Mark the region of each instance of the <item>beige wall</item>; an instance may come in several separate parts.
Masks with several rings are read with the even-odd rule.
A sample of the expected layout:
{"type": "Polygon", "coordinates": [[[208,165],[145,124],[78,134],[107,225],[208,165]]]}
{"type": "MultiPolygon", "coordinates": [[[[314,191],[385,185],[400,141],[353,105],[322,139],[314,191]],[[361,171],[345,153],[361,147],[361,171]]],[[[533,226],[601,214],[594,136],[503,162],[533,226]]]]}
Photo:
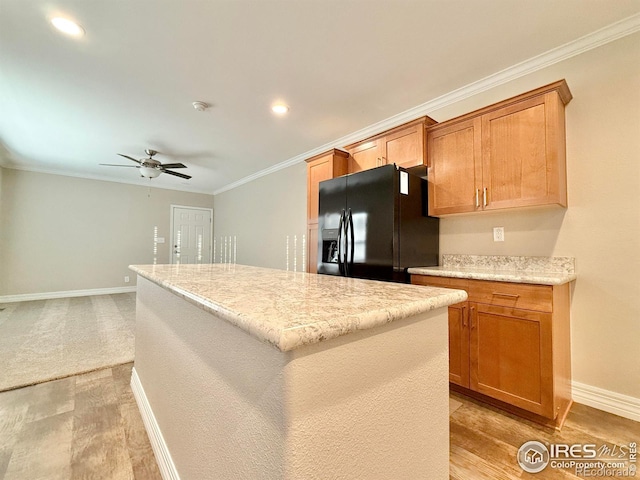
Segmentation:
{"type": "MultiPolygon", "coordinates": [[[[127,269],[129,264],[147,264],[153,262],[153,228],[158,225],[158,235],[170,239],[170,204],[213,208],[213,196],[109,182],[6,169],[2,173],[2,198],[0,209],[2,248],[4,255],[0,259],[0,295],[14,295],[131,286],[135,285],[136,276],[127,269]],[[124,275],[130,275],[130,283],[124,283],[124,275]]],[[[169,263],[169,243],[158,245],[158,263],[169,263]]]]}
{"type": "MultiPolygon", "coordinates": [[[[576,257],[578,278],[573,289],[572,312],[572,340],[573,380],[584,384],[640,398],[640,250],[640,34],[634,34],[482,93],[430,114],[439,122],[565,77],[574,96],[566,111],[569,209],[524,210],[446,218],[441,221],[441,253],[571,256],[576,257]],[[504,226],[506,242],[497,244],[492,241],[492,226],[504,226]]],[[[243,227],[243,236],[256,239],[243,245],[244,263],[258,265],[268,263],[262,256],[271,252],[257,239],[271,222],[288,231],[301,231],[304,227],[303,210],[292,209],[291,205],[305,203],[303,165],[297,165],[216,197],[216,229],[226,230],[231,217],[249,205],[261,205],[259,230],[249,221],[243,227]],[[276,197],[265,201],[265,192],[276,197]]]]}
{"type": "Polygon", "coordinates": [[[537,210],[521,210],[497,214],[465,216],[445,219],[441,224],[441,253],[571,256],[576,258],[578,279],[573,290],[572,313],[572,340],[573,380],[640,399],[640,356],[637,351],[640,340],[640,34],[614,42],[538,72],[433,114],[440,121],[501,99],[565,77],[575,99],[566,108],[569,209],[537,210]],[[492,239],[492,226],[505,226],[505,243],[495,243],[492,239]]]}
{"type": "Polygon", "coordinates": [[[0,165],[0,295],[1,293],[4,280],[3,279],[3,275],[5,262],[4,257],[5,255],[4,238],[6,231],[6,227],[4,219],[4,210],[3,206],[4,202],[3,194],[4,188],[3,189],[4,181],[4,173],[5,169],[0,165]]]}
{"type": "MultiPolygon", "coordinates": [[[[289,237],[289,268],[293,271],[294,243],[294,236],[297,236],[297,269],[302,271],[302,236],[306,234],[306,164],[301,163],[251,182],[215,196],[214,230],[219,249],[220,236],[237,236],[237,263],[256,266],[286,269],[286,238],[289,237]]],[[[216,256],[216,263],[219,259],[219,252],[216,256]]]]}

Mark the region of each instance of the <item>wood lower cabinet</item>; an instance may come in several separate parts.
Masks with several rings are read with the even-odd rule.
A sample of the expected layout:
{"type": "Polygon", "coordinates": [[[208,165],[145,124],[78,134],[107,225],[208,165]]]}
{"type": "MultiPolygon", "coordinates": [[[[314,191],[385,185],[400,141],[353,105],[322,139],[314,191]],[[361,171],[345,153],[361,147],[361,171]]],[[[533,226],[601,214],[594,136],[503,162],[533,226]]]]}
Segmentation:
{"type": "Polygon", "coordinates": [[[567,205],[564,107],[572,98],[566,82],[562,80],[527,93],[427,128],[427,141],[429,192],[429,214],[434,216],[540,205],[567,205]]]}
{"type": "Polygon", "coordinates": [[[513,412],[520,414],[531,413],[530,419],[560,427],[571,405],[571,387],[569,305],[569,284],[548,286],[412,275],[412,283],[440,287],[462,289],[468,292],[469,300],[449,307],[449,334],[450,382],[462,388],[463,393],[478,394],[485,401],[496,400],[499,407],[514,407],[513,412]]]}
{"type": "Polygon", "coordinates": [[[469,308],[470,314],[469,342],[470,346],[470,389],[548,418],[554,418],[552,349],[551,322],[551,314],[483,304],[472,303],[469,308]]]}
{"type": "Polygon", "coordinates": [[[468,301],[463,303],[455,304],[448,307],[449,331],[449,381],[458,385],[465,387],[469,387],[470,375],[470,358],[468,326],[469,317],[468,316],[468,301]]]}
{"type": "Polygon", "coordinates": [[[310,273],[317,273],[317,268],[318,222],[319,200],[319,183],[322,181],[344,175],[348,173],[348,153],[337,149],[333,149],[329,151],[306,160],[307,164],[307,262],[306,271],[310,273]]]}
{"type": "Polygon", "coordinates": [[[424,165],[426,157],[425,127],[436,123],[432,118],[422,117],[416,120],[395,128],[376,136],[345,147],[350,154],[349,163],[349,174],[389,164],[394,164],[406,168],[424,165]]]}

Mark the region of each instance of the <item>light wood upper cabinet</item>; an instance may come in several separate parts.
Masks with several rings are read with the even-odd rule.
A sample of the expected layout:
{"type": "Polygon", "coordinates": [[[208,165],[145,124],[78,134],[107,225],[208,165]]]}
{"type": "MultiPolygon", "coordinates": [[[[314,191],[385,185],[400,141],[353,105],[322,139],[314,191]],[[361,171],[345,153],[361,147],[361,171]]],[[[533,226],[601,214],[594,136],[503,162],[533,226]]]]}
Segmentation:
{"type": "Polygon", "coordinates": [[[428,173],[430,198],[429,213],[434,216],[518,207],[555,204],[567,207],[566,186],[565,129],[564,107],[572,98],[567,83],[563,80],[443,123],[427,128],[428,157],[430,168],[428,173]]]}
{"type": "Polygon", "coordinates": [[[306,160],[307,164],[307,253],[308,263],[306,267],[308,272],[312,273],[316,273],[317,265],[317,241],[318,243],[317,231],[319,204],[319,182],[347,174],[348,162],[349,153],[337,149],[333,149],[329,151],[306,160]]]}
{"type": "Polygon", "coordinates": [[[321,154],[306,160],[307,164],[307,219],[308,223],[318,223],[319,196],[319,182],[347,174],[347,163],[348,153],[334,149],[328,152],[321,154]]]}
{"type": "Polygon", "coordinates": [[[355,173],[377,167],[383,165],[382,160],[384,155],[383,150],[383,143],[382,139],[377,139],[358,144],[349,149],[350,156],[348,164],[348,169],[349,173],[355,173]]]}
{"type": "MultiPolygon", "coordinates": [[[[382,140],[384,149],[383,161],[387,164],[395,164],[404,168],[408,168],[425,164],[426,155],[425,146],[425,120],[417,122],[413,122],[407,126],[399,130],[390,132],[384,136],[382,140]]],[[[428,123],[434,123],[433,121],[428,123]]]]}
{"type": "Polygon", "coordinates": [[[349,164],[349,174],[388,164],[394,164],[407,168],[425,164],[426,155],[424,127],[437,123],[432,118],[422,117],[416,120],[395,128],[376,136],[348,146],[345,149],[350,153],[349,164]]]}
{"type": "Polygon", "coordinates": [[[474,118],[448,126],[448,127],[428,132],[428,156],[431,161],[428,177],[430,216],[458,213],[472,212],[476,210],[479,203],[478,186],[482,184],[481,120],[480,118],[474,118]]]}

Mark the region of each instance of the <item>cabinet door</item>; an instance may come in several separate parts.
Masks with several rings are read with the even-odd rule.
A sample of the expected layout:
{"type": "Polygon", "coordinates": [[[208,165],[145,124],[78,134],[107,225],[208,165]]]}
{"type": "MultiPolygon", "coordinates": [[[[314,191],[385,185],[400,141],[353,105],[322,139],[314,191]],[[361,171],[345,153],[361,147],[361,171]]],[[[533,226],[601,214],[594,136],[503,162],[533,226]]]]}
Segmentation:
{"type": "Polygon", "coordinates": [[[423,165],[425,161],[424,123],[419,123],[407,128],[387,135],[381,140],[383,143],[383,164],[394,164],[406,168],[423,165]]]}
{"type": "Polygon", "coordinates": [[[470,303],[470,388],[481,393],[549,418],[553,418],[553,379],[551,326],[552,314],[482,304],[470,303]]]}
{"type": "Polygon", "coordinates": [[[348,150],[351,156],[349,159],[349,173],[354,173],[366,170],[380,166],[384,164],[382,159],[383,155],[382,150],[382,139],[376,139],[359,144],[348,150]]]}
{"type": "Polygon", "coordinates": [[[318,239],[318,223],[314,224],[308,224],[307,227],[307,271],[309,273],[317,273],[317,261],[318,239]]]}
{"type": "Polygon", "coordinates": [[[469,340],[468,317],[468,302],[448,306],[449,336],[449,381],[458,385],[469,388],[469,340]]]}
{"type": "Polygon", "coordinates": [[[559,184],[566,183],[564,140],[564,110],[556,92],[552,92],[482,115],[482,150],[484,185],[487,202],[485,210],[524,206],[558,203],[566,205],[566,187],[561,193],[559,184]],[[558,136],[562,136],[562,142],[558,142],[558,136]]]}
{"type": "Polygon", "coordinates": [[[481,145],[481,118],[474,118],[444,128],[427,131],[429,205],[429,215],[434,216],[457,213],[471,212],[480,208],[482,178],[481,145]]]}
{"type": "Polygon", "coordinates": [[[307,193],[308,197],[307,204],[308,209],[307,214],[307,223],[318,223],[319,182],[333,178],[333,155],[329,154],[307,164],[307,193]]]}

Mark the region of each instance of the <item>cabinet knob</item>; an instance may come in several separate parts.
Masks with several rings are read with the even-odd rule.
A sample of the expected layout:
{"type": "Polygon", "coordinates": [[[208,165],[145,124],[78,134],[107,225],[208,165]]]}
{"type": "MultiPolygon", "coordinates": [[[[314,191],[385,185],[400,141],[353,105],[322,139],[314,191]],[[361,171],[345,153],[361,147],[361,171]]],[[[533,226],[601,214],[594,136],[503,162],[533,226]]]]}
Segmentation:
{"type": "Polygon", "coordinates": [[[487,200],[487,192],[488,190],[486,186],[483,190],[483,206],[486,207],[488,203],[487,200]]]}
{"type": "Polygon", "coordinates": [[[479,189],[476,189],[475,194],[475,207],[478,208],[479,208],[480,204],[479,203],[479,189]]]}

